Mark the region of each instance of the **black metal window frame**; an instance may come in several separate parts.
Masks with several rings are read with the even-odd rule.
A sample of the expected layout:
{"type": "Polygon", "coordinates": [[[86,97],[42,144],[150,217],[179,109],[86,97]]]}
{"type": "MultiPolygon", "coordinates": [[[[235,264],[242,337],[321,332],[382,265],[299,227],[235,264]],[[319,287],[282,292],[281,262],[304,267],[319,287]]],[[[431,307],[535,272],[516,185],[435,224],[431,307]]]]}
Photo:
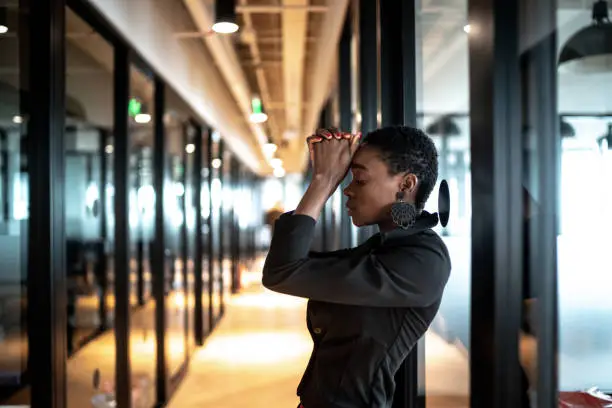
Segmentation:
{"type": "MultiPolygon", "coordinates": [[[[538,157],[540,196],[545,197],[543,207],[548,216],[543,219],[535,248],[549,255],[536,257],[534,268],[542,272],[539,278],[541,303],[537,310],[541,321],[545,321],[539,340],[539,375],[538,406],[553,406],[557,393],[555,358],[557,347],[555,238],[556,186],[549,181],[558,179],[555,137],[557,122],[556,110],[555,23],[556,0],[534,3],[524,1],[468,0],[469,22],[475,29],[470,38],[470,131],[473,213],[480,215],[472,220],[472,259],[480,259],[472,263],[471,328],[470,366],[472,407],[516,407],[521,390],[518,350],[522,295],[522,278],[516,271],[521,270],[522,196],[522,151],[520,126],[523,119],[520,102],[522,82],[527,74],[542,84],[535,99],[545,102],[537,126],[542,139],[538,157]],[[551,33],[529,51],[536,54],[529,71],[521,77],[518,43],[522,28],[521,13],[543,18],[552,28],[551,33]]],[[[416,100],[417,29],[416,12],[419,2],[405,8],[396,0],[380,0],[369,2],[356,0],[351,2],[354,14],[349,13],[339,48],[339,90],[341,125],[346,127],[352,118],[350,76],[360,74],[350,69],[350,23],[358,24],[358,71],[376,72],[376,56],[380,55],[381,82],[377,85],[374,75],[360,77],[358,110],[362,113],[363,131],[373,127],[380,88],[383,125],[417,123],[416,100]],[[402,24],[396,21],[401,16],[402,24]]],[[[419,353],[418,371],[409,359],[403,369],[408,378],[398,378],[398,396],[393,407],[425,406],[423,353],[419,353]]]]}
{"type": "MultiPolygon", "coordinates": [[[[63,408],[67,405],[66,297],[64,204],[65,62],[65,42],[66,6],[85,21],[109,43],[114,53],[114,149],[115,219],[115,285],[116,397],[118,406],[129,408],[131,404],[130,321],[132,311],[129,302],[130,283],[129,278],[129,130],[128,103],[130,95],[130,67],[135,66],[153,80],[155,86],[154,151],[155,168],[154,181],[157,188],[162,188],[166,162],[159,148],[166,142],[163,121],[166,84],[139,53],[112,26],[98,11],[85,0],[42,0],[32,7],[32,0],[19,2],[26,23],[27,64],[22,68],[24,80],[31,90],[27,96],[29,103],[28,137],[37,141],[28,144],[30,189],[30,204],[28,259],[28,309],[36,313],[28,313],[28,333],[29,351],[27,372],[30,388],[31,406],[63,408]]],[[[170,384],[166,343],[163,280],[153,279],[153,288],[156,310],[156,339],[158,343],[156,365],[157,403],[162,404],[168,401],[176,387],[170,384]]],[[[200,135],[195,144],[200,153],[194,184],[200,179],[204,167],[211,171],[210,161],[202,163],[202,145],[205,125],[192,117],[192,123],[200,135]]],[[[163,200],[157,200],[155,246],[164,245],[164,217],[163,200]]],[[[196,320],[194,337],[197,345],[201,345],[212,329],[206,331],[201,318],[196,320]]],[[[202,265],[204,256],[212,256],[202,245],[198,245],[195,263],[202,265]]],[[[195,279],[196,305],[202,306],[202,286],[201,279],[195,279]]],[[[200,203],[201,182],[196,187],[196,204],[200,203]]],[[[196,234],[195,241],[204,244],[201,234],[196,234]]],[[[195,309],[195,316],[203,316],[204,311],[195,309]]],[[[201,232],[201,215],[198,210],[198,218],[201,232]]],[[[161,275],[157,269],[153,274],[161,275]]]]}

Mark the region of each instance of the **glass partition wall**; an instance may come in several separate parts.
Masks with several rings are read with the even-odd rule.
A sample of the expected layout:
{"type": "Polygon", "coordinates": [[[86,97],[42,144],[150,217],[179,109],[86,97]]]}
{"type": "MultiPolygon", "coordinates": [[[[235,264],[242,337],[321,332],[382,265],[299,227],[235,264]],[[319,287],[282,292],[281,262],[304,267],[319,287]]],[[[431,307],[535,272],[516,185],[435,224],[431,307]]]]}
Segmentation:
{"type": "Polygon", "coordinates": [[[29,381],[26,376],[29,356],[28,345],[28,324],[26,314],[29,297],[27,290],[29,203],[30,187],[29,183],[31,170],[27,148],[28,138],[28,112],[23,91],[28,85],[28,73],[21,64],[27,61],[28,46],[24,23],[28,16],[20,18],[20,2],[5,3],[0,1],[0,13],[4,18],[6,33],[0,36],[0,351],[0,405],[23,404],[28,403],[30,399],[29,381]]]}
{"type": "Polygon", "coordinates": [[[207,148],[212,130],[202,126],[200,115],[192,110],[110,26],[103,16],[84,1],[55,2],[43,0],[33,9],[21,1],[0,1],[0,405],[44,407],[129,406],[136,408],[164,405],[181,380],[191,354],[211,331],[214,322],[220,318],[232,280],[227,261],[231,254],[241,254],[230,239],[232,206],[222,204],[224,190],[229,197],[233,181],[220,149],[222,135],[215,131],[214,149],[207,148]],[[164,243],[161,269],[154,262],[156,244],[164,243]],[[163,148],[162,173],[154,164],[163,148]],[[43,41],[39,38],[55,38],[61,41],[43,41]],[[162,189],[156,184],[161,174],[162,189]]]}

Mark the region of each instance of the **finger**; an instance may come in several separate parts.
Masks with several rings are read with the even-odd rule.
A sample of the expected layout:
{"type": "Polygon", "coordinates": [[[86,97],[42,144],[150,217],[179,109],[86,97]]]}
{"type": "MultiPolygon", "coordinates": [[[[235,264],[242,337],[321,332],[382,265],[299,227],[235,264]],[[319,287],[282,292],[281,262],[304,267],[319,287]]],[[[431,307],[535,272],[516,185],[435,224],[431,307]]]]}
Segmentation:
{"type": "Polygon", "coordinates": [[[332,139],[333,137],[332,133],[329,130],[325,129],[319,129],[318,131],[317,129],[316,135],[323,137],[328,140],[332,139]]]}
{"type": "Polygon", "coordinates": [[[314,135],[307,137],[307,143],[311,144],[314,143],[320,142],[324,139],[320,136],[314,135]]]}
{"type": "Polygon", "coordinates": [[[347,132],[342,133],[342,135],[343,139],[351,140],[352,136],[352,134],[347,132]]]}
{"type": "Polygon", "coordinates": [[[361,139],[361,134],[360,132],[352,136],[352,138],[350,140],[350,151],[351,155],[354,155],[358,149],[359,147],[359,143],[361,139]]]}
{"type": "Polygon", "coordinates": [[[339,129],[335,128],[331,128],[330,130],[332,133],[335,139],[339,140],[343,139],[343,134],[339,129]]]}

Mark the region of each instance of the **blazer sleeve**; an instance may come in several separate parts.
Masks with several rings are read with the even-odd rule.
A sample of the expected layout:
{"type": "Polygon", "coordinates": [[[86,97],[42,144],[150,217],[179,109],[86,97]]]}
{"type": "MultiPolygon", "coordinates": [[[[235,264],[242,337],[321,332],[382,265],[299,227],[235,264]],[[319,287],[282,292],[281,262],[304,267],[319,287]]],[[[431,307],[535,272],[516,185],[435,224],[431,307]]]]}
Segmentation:
{"type": "Polygon", "coordinates": [[[389,247],[384,245],[370,250],[362,247],[334,252],[313,254],[309,252],[314,233],[316,220],[308,216],[286,213],[277,220],[271,246],[264,266],[262,283],[268,289],[285,294],[308,298],[313,300],[355,305],[381,307],[426,307],[436,302],[441,296],[450,273],[450,260],[442,242],[421,242],[416,239],[414,245],[389,247]]]}

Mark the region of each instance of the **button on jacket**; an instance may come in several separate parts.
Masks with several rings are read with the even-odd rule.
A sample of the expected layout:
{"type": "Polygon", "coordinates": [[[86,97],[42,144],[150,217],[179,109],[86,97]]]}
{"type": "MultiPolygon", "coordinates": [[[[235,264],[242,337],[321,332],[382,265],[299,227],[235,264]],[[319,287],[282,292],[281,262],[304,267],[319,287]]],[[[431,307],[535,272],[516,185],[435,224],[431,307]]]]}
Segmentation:
{"type": "Polygon", "coordinates": [[[395,386],[394,375],[402,362],[418,340],[426,331],[438,310],[451,267],[448,251],[443,241],[432,229],[438,222],[437,215],[423,212],[412,228],[376,234],[363,244],[355,248],[325,253],[310,252],[316,221],[309,216],[286,213],[277,220],[270,249],[263,271],[263,285],[274,291],[309,299],[307,310],[307,326],[314,342],[313,352],[297,392],[305,408],[391,408],[395,386]]]}

